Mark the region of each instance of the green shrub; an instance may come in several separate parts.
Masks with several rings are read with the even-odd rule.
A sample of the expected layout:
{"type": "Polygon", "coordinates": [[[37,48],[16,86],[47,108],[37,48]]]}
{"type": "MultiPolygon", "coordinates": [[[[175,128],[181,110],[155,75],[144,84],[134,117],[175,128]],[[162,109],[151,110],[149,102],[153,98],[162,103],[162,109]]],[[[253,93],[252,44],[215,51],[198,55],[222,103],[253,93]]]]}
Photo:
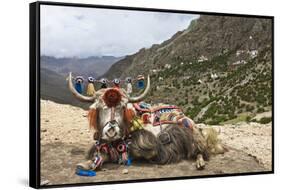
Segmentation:
{"type": "Polygon", "coordinates": [[[257,110],[258,114],[259,113],[265,112],[265,109],[263,107],[259,107],[257,110]]]}
{"type": "Polygon", "coordinates": [[[227,119],[227,117],[223,115],[219,115],[221,116],[214,116],[211,121],[208,121],[207,124],[212,125],[217,125],[221,123],[222,122],[226,121],[227,119]]]}
{"type": "Polygon", "coordinates": [[[259,122],[259,123],[263,124],[266,124],[272,121],[272,118],[270,117],[264,117],[260,119],[259,122]]]}
{"type": "Polygon", "coordinates": [[[257,122],[257,120],[256,119],[252,119],[251,122],[257,122]]]}
{"type": "Polygon", "coordinates": [[[251,118],[250,116],[247,116],[245,120],[247,121],[245,122],[250,122],[251,118]]]}
{"type": "Polygon", "coordinates": [[[246,111],[248,111],[249,112],[254,110],[254,107],[250,105],[247,105],[246,107],[246,111]]]}

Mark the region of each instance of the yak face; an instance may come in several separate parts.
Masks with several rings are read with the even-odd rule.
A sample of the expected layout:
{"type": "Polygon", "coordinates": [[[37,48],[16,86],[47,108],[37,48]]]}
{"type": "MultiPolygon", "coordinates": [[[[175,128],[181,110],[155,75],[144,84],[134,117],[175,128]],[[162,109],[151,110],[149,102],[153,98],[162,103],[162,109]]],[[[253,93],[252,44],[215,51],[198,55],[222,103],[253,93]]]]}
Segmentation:
{"type": "Polygon", "coordinates": [[[127,126],[124,122],[124,117],[123,113],[125,108],[123,106],[119,105],[118,106],[110,108],[106,106],[103,106],[97,110],[99,110],[98,116],[99,116],[98,120],[98,124],[100,133],[100,137],[102,140],[109,141],[115,141],[123,137],[127,126]]]}
{"type": "Polygon", "coordinates": [[[103,141],[112,142],[120,139],[125,136],[128,129],[129,124],[133,117],[135,112],[132,107],[130,108],[131,103],[127,103],[127,98],[122,97],[122,93],[119,89],[110,88],[104,90],[102,94],[96,99],[95,103],[90,106],[89,116],[90,128],[93,128],[98,134],[98,139],[103,141]]]}

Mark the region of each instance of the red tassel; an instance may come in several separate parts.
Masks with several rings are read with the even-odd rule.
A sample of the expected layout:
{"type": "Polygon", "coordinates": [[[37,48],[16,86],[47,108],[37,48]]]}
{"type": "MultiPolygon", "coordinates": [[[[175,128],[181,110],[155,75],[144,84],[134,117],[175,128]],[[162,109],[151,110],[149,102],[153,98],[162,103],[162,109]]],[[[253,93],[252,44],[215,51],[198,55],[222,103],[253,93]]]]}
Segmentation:
{"type": "Polygon", "coordinates": [[[97,129],[95,130],[99,129],[97,127],[97,118],[98,114],[97,116],[98,113],[96,109],[90,109],[88,113],[89,127],[91,129],[97,129]]]}

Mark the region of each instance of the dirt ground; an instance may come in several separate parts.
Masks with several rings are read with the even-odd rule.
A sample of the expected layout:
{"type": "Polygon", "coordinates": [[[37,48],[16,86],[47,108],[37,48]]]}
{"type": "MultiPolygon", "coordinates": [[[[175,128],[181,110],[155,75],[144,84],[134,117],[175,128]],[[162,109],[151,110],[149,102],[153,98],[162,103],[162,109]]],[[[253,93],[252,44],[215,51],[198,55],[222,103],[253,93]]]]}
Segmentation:
{"type": "MultiPolygon", "coordinates": [[[[220,140],[231,149],[226,153],[222,155],[212,156],[210,160],[208,161],[204,170],[196,170],[194,161],[183,161],[177,164],[165,165],[158,165],[146,163],[133,162],[131,166],[126,166],[114,164],[105,164],[102,171],[98,171],[96,177],[80,177],[75,174],[75,165],[84,160],[85,153],[93,142],[91,133],[88,129],[87,118],[86,119],[87,112],[79,108],[68,105],[64,105],[45,100],[41,100],[41,185],[65,184],[108,181],[117,181],[135,179],[160,178],[184,176],[191,176],[253,172],[264,171],[271,171],[271,148],[272,144],[271,139],[271,124],[262,125],[257,123],[241,123],[233,125],[227,125],[219,126],[221,130],[220,140]],[[122,174],[123,169],[128,169],[128,174],[122,174]]],[[[198,125],[204,126],[203,123],[198,125]]]]}

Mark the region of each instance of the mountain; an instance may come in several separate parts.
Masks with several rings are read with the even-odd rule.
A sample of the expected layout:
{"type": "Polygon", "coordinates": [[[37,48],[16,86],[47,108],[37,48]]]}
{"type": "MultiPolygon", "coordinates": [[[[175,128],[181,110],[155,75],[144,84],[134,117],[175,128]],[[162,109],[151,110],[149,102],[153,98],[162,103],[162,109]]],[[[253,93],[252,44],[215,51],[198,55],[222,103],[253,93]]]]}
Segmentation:
{"type": "Polygon", "coordinates": [[[72,72],[76,75],[81,75],[85,76],[85,78],[88,76],[92,76],[96,78],[102,75],[109,69],[111,65],[120,60],[123,57],[106,56],[96,57],[98,56],[93,56],[85,58],[79,58],[75,57],[69,58],[58,58],[51,56],[43,56],[45,55],[41,56],[41,68],[44,68],[65,76],[70,72],[72,72]]]}
{"type": "Polygon", "coordinates": [[[78,101],[71,93],[68,88],[67,84],[66,77],[55,72],[44,68],[41,68],[40,77],[40,90],[41,98],[45,100],[50,100],[54,101],[58,103],[66,104],[70,104],[76,106],[81,107],[85,109],[88,109],[90,104],[78,101]]]}
{"type": "MultiPolygon", "coordinates": [[[[140,74],[146,75],[150,74],[151,78],[152,88],[146,101],[153,103],[161,102],[178,105],[183,108],[184,112],[197,122],[203,122],[211,124],[216,124],[228,121],[250,120],[254,118],[257,113],[271,111],[272,105],[272,26],[271,19],[261,18],[218,16],[210,16],[204,15],[191,22],[190,26],[185,30],[177,32],[174,36],[160,44],[156,44],[147,49],[143,48],[133,55],[129,55],[115,63],[111,67],[103,76],[111,79],[117,77],[124,78],[128,76],[135,77],[140,74]]],[[[136,94],[140,91],[135,89],[136,94]]],[[[266,121],[272,120],[267,118],[266,121]]]]}

